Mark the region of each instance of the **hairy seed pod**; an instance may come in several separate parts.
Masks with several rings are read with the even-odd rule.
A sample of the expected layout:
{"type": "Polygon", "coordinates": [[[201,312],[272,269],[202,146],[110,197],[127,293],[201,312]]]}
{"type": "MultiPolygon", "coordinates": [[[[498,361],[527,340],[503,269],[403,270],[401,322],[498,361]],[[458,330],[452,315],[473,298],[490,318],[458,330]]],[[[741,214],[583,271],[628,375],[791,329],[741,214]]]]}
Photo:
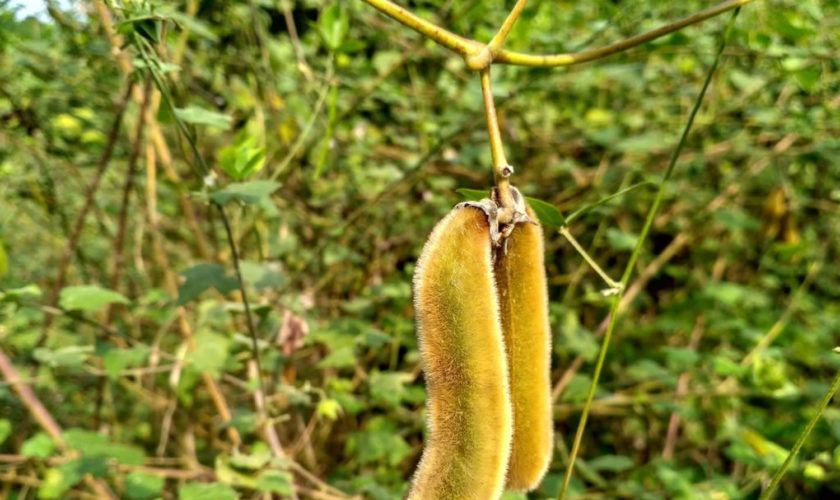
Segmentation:
{"type": "MultiPolygon", "coordinates": [[[[497,250],[494,262],[494,272],[498,288],[501,319],[507,355],[511,399],[513,411],[513,438],[506,487],[514,490],[529,491],[538,486],[550,463],[553,449],[553,423],[551,407],[550,366],[551,333],[548,316],[548,298],[544,259],[543,230],[537,223],[518,223],[503,246],[497,250]]],[[[538,219],[528,206],[526,212],[533,221],[538,219]]]]}
{"type": "Polygon", "coordinates": [[[510,449],[512,419],[506,363],[493,270],[490,225],[486,212],[469,204],[461,204],[436,225],[418,261],[414,278],[415,309],[419,343],[428,394],[427,441],[407,498],[411,500],[495,500],[502,494],[510,449]]]}

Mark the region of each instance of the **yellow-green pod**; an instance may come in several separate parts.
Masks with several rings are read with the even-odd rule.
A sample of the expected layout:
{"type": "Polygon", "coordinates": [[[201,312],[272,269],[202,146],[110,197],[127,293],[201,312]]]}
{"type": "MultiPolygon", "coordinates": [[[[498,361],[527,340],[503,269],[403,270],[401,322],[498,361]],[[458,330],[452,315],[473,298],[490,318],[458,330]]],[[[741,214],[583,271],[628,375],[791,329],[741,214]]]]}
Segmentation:
{"type": "Polygon", "coordinates": [[[511,438],[511,410],[506,363],[493,270],[490,225],[484,210],[462,203],[436,225],[418,261],[414,278],[414,295],[419,344],[427,390],[427,440],[407,498],[411,500],[494,500],[500,497],[503,490],[511,438]]]}
{"type": "MultiPolygon", "coordinates": [[[[543,229],[538,223],[517,223],[502,248],[498,249],[494,263],[494,270],[498,290],[502,327],[507,354],[510,390],[513,413],[513,438],[506,487],[513,490],[530,491],[538,486],[550,464],[553,448],[553,423],[551,407],[550,368],[551,333],[548,316],[548,297],[544,258],[543,229]]],[[[528,206],[525,211],[533,221],[538,219],[528,206]]]]}

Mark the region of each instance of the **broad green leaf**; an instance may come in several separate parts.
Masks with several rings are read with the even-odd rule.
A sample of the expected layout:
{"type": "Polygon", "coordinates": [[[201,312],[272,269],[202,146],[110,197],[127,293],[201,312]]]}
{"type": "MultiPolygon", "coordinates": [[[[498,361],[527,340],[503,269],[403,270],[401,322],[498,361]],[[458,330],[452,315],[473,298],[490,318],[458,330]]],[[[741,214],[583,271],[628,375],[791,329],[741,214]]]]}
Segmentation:
{"type": "Polygon", "coordinates": [[[355,347],[343,347],[338,349],[337,349],[318,362],[316,366],[321,369],[326,368],[342,368],[357,365],[358,359],[355,353],[355,347]]]}
{"type": "Polygon", "coordinates": [[[182,305],[192,300],[206,290],[212,287],[217,289],[221,294],[226,294],[239,288],[238,280],[234,277],[226,275],[224,267],[218,264],[212,263],[202,263],[196,265],[181,272],[185,279],[179,288],[178,293],[177,305],[182,305]]]}
{"type": "Polygon", "coordinates": [[[396,467],[411,453],[412,449],[397,431],[396,423],[380,416],[369,419],[363,431],[349,433],[344,451],[364,464],[371,463],[381,463],[390,467],[396,467]]]}
{"type": "Polygon", "coordinates": [[[252,489],[256,489],[257,478],[250,470],[242,471],[238,470],[231,466],[231,457],[224,453],[221,453],[216,456],[215,463],[215,467],[216,479],[221,483],[236,487],[252,489]]]}
{"type": "Polygon", "coordinates": [[[22,302],[31,301],[39,298],[43,295],[41,290],[36,284],[29,284],[22,287],[9,289],[0,292],[0,302],[22,302]]]}
{"type": "Polygon", "coordinates": [[[195,336],[196,349],[187,354],[187,360],[192,364],[194,368],[200,372],[207,372],[214,376],[217,376],[227,361],[231,340],[226,336],[208,331],[202,331],[195,336]]]}
{"type": "Polygon", "coordinates": [[[46,434],[42,432],[38,432],[23,443],[20,451],[21,455],[27,457],[42,458],[47,458],[52,454],[56,447],[54,441],[46,434]]]}
{"type": "Polygon", "coordinates": [[[236,181],[240,181],[246,179],[258,171],[264,166],[265,160],[265,149],[256,145],[256,138],[252,137],[248,137],[222,149],[219,151],[219,164],[223,171],[224,171],[236,181]]]}
{"type": "Polygon", "coordinates": [[[392,373],[373,371],[370,375],[368,381],[371,397],[375,400],[381,401],[395,407],[399,405],[405,394],[405,384],[409,383],[413,378],[411,374],[402,372],[392,373]]]}
{"type": "Polygon", "coordinates": [[[69,310],[97,311],[112,303],[128,304],[129,300],[120,293],[94,285],[86,285],[84,286],[72,286],[63,288],[60,293],[59,303],[61,308],[69,310]]]}
{"type": "Polygon", "coordinates": [[[165,481],[163,477],[149,474],[139,471],[132,471],[125,476],[125,494],[127,499],[134,500],[151,500],[159,497],[164,487],[165,481]]]}
{"type": "Polygon", "coordinates": [[[566,226],[567,222],[561,211],[551,204],[535,198],[526,197],[527,203],[536,214],[540,222],[543,226],[560,227],[566,226]]]}
{"type": "Polygon", "coordinates": [[[258,470],[262,468],[271,461],[272,454],[269,448],[263,442],[257,442],[252,448],[250,454],[244,454],[234,449],[234,452],[230,459],[230,464],[239,469],[258,470]]]}
{"type": "Polygon", "coordinates": [[[225,130],[229,129],[233,120],[228,115],[203,108],[195,106],[190,106],[185,108],[179,108],[175,110],[176,116],[183,121],[195,125],[204,125],[225,130]]]}
{"type": "Polygon", "coordinates": [[[257,480],[256,487],[258,491],[270,493],[275,493],[281,495],[291,495],[294,493],[293,486],[293,479],[291,473],[285,471],[281,471],[273,469],[269,469],[260,474],[257,480]]]}
{"type": "Polygon", "coordinates": [[[130,367],[138,366],[145,362],[149,353],[149,348],[145,345],[139,344],[129,348],[113,348],[108,350],[103,356],[103,363],[106,373],[110,378],[114,379],[119,377],[121,371],[130,367]]]}
{"type": "Polygon", "coordinates": [[[234,489],[227,485],[216,483],[206,483],[188,482],[179,488],[178,493],[178,500],[237,500],[239,496],[234,489]]]}
{"type": "Polygon", "coordinates": [[[63,431],[62,436],[69,447],[78,451],[84,456],[93,458],[98,457],[105,459],[113,460],[119,463],[129,465],[143,465],[145,458],[143,450],[135,446],[119,443],[113,443],[105,436],[99,433],[82,429],[75,428],[63,431]]]}
{"type": "Polygon", "coordinates": [[[36,348],[33,352],[33,357],[40,362],[53,367],[61,367],[70,368],[82,366],[87,359],[94,353],[94,346],[68,346],[54,350],[47,348],[36,348]]]}
{"type": "Polygon", "coordinates": [[[286,283],[286,277],[279,262],[255,262],[242,260],[240,264],[244,282],[257,290],[260,290],[283,287],[286,283]]]}
{"type": "Polygon", "coordinates": [[[279,183],[273,181],[261,180],[259,181],[253,181],[229,184],[209,195],[210,199],[215,202],[222,205],[234,200],[246,203],[253,204],[268,200],[271,194],[280,187],[279,183]]]}
{"type": "Polygon", "coordinates": [[[318,23],[318,30],[328,48],[332,51],[336,51],[341,45],[349,29],[349,18],[346,11],[340,4],[340,1],[330,5],[322,11],[318,23]]]}

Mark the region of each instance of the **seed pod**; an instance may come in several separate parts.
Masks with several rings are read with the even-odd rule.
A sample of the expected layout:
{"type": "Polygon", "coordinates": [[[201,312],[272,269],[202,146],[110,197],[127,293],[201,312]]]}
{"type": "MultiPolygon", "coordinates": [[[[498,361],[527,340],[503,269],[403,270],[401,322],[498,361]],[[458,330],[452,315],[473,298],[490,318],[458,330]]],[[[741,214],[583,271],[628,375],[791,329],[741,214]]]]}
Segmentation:
{"type": "MultiPolygon", "coordinates": [[[[529,491],[538,486],[550,463],[553,449],[553,424],[550,391],[550,356],[551,334],[548,317],[548,300],[544,258],[543,232],[540,224],[534,223],[517,223],[505,243],[497,251],[493,267],[498,290],[502,328],[506,347],[513,416],[513,438],[506,487],[514,490],[529,491]]],[[[528,206],[525,213],[534,221],[538,219],[528,206]]]]}
{"type": "Polygon", "coordinates": [[[435,227],[419,258],[414,278],[415,307],[420,351],[423,363],[428,397],[427,441],[407,498],[411,500],[471,499],[492,500],[499,498],[503,490],[511,438],[511,410],[506,363],[492,263],[491,227],[486,211],[468,204],[458,206],[435,227]]]}

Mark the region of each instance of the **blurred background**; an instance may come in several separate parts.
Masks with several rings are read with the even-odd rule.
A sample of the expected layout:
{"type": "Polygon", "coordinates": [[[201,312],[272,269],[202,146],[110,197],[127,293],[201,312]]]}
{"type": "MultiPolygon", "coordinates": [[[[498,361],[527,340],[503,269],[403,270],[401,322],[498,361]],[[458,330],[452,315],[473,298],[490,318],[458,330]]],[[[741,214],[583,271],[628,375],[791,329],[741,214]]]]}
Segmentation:
{"type": "MultiPolygon", "coordinates": [[[[0,498],[197,498],[401,498],[422,450],[425,394],[416,343],[411,297],[413,265],[432,226],[459,200],[458,188],[489,189],[492,171],[478,79],[461,60],[357,0],[0,1],[0,369],[0,498]],[[256,365],[225,222],[230,225],[258,338],[260,365],[256,365]],[[211,203],[224,204],[226,218],[211,203]]],[[[569,498],[756,499],[797,439],[840,367],[840,265],[840,63],[840,2],[765,0],[746,5],[739,17],[630,281],[587,427],[569,498]]],[[[586,64],[551,69],[493,66],[493,83],[506,147],[519,189],[568,213],[631,186],[644,183],[577,217],[569,229],[612,278],[620,277],[703,80],[730,15],[726,14],[629,51],[586,64]]],[[[556,435],[555,460],[541,488],[527,495],[507,493],[505,500],[556,498],[598,350],[610,299],[599,293],[606,286],[561,236],[549,227],[546,260],[550,283],[556,435]]],[[[530,1],[505,47],[535,53],[573,52],[614,42],[710,6],[708,2],[594,1],[530,1]]],[[[779,498],[831,498],[840,495],[840,406],[830,404],[783,481],[779,498]]],[[[489,41],[513,3],[496,0],[407,0],[400,3],[462,35],[489,41]]]]}

